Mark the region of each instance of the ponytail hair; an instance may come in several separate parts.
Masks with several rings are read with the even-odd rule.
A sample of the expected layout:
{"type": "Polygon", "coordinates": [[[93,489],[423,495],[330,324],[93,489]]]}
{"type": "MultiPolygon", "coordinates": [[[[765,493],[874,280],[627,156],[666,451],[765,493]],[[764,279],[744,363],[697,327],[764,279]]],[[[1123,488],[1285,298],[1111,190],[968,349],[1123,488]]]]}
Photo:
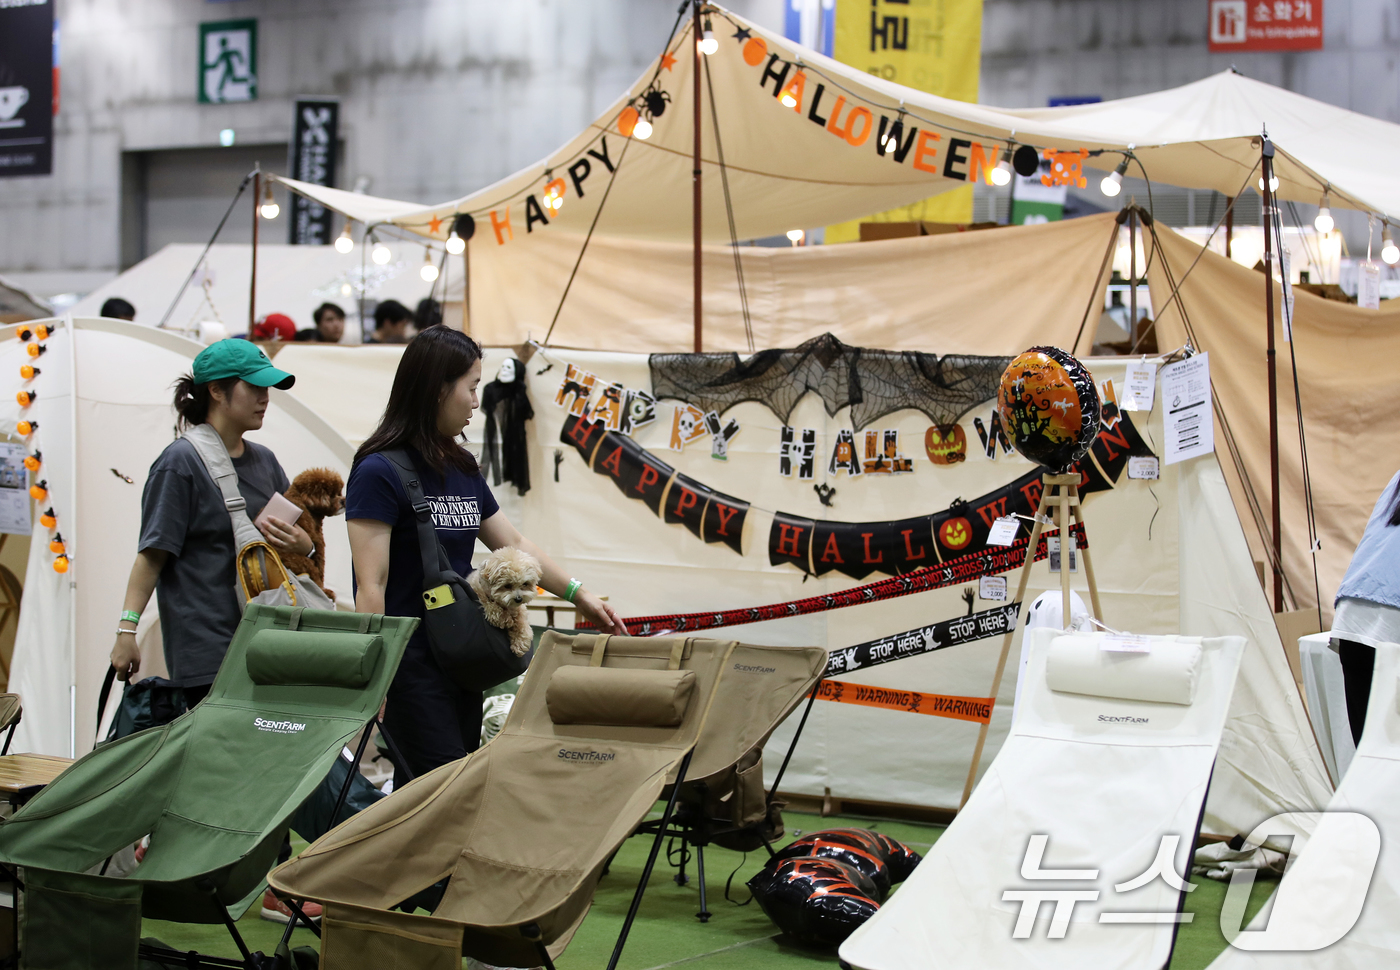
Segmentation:
{"type": "Polygon", "coordinates": [[[203,384],[196,383],[192,375],[187,374],[180,377],[173,386],[174,390],[173,406],[177,414],[179,428],[185,429],[206,423],[212,401],[211,386],[218,385],[226,400],[240,378],[230,377],[203,384]]]}

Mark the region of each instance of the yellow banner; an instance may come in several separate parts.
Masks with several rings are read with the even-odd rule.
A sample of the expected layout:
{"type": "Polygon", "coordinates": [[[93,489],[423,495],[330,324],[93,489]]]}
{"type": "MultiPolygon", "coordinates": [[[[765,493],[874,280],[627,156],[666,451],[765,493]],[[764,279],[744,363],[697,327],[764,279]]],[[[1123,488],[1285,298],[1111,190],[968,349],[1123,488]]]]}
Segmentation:
{"type": "MultiPolygon", "coordinates": [[[[976,103],[979,88],[982,0],[837,0],[834,39],[834,58],[885,79],[943,97],[976,103]]],[[[858,241],[860,222],[889,222],[922,221],[958,223],[971,223],[973,190],[970,185],[898,209],[827,227],[826,243],[858,241]]]]}

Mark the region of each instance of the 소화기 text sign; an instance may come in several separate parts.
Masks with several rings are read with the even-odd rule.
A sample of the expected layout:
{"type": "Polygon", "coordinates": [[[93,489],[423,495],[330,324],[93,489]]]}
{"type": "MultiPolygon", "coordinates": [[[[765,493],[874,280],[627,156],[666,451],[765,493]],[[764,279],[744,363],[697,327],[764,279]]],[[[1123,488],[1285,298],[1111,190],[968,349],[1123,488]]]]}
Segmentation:
{"type": "Polygon", "coordinates": [[[1323,0],[1209,0],[1209,51],[1216,52],[1292,50],[1314,50],[1323,48],[1323,0]]]}

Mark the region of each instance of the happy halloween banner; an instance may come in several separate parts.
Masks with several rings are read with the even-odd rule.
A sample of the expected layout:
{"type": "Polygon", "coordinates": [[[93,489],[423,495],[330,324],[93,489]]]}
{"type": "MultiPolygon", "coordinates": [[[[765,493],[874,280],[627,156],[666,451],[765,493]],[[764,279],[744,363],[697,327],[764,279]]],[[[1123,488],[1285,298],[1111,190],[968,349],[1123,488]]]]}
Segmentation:
{"type": "MultiPolygon", "coordinates": [[[[774,514],[768,537],[768,557],[771,565],[789,564],[818,577],[833,571],[861,580],[873,573],[896,575],[987,551],[987,536],[996,519],[1013,514],[1033,516],[1041,499],[1043,469],[1035,468],[1005,486],[970,501],[956,501],[945,510],[899,520],[864,522],[816,520],[779,511],[774,514]]],[[[751,504],[714,490],[676,470],[621,432],[608,430],[603,423],[571,412],[562,426],[560,441],[573,447],[593,472],[608,476],[626,497],[639,500],[666,523],[681,525],[706,543],[722,543],[743,556],[742,535],[751,504]]],[[[1113,488],[1131,456],[1152,454],[1126,413],[1115,411],[1103,425],[1088,454],[1072,468],[1080,474],[1080,495],[1113,488]]]]}

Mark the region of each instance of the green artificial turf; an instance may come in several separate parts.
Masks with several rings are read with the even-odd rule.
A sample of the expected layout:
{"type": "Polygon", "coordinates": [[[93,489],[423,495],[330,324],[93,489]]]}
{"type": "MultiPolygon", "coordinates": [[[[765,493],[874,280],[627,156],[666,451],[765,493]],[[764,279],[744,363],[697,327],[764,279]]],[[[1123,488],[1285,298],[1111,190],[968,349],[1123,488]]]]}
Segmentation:
{"type": "MultiPolygon", "coordinates": [[[[804,947],[782,936],[755,903],[739,906],[724,899],[725,882],[736,868],[730,895],[741,902],[749,897],[745,882],[762,867],[764,852],[741,854],[713,847],[706,851],[706,872],[711,920],[704,925],[694,917],[700,906],[693,857],[687,868],[689,884],[678,886],[663,854],[653,874],[618,970],[656,970],[663,967],[684,966],[691,970],[792,970],[837,965],[835,950],[804,947]]],[[[600,970],[606,965],[650,849],[651,838],[632,838],[623,846],[600,884],[591,911],[557,965],[560,970],[600,970]]],[[[1224,884],[1193,877],[1198,888],[1187,896],[1186,910],[1196,916],[1180,930],[1170,970],[1202,970],[1227,946],[1217,921],[1225,892],[1224,884]]],[[[842,825],[876,829],[924,853],[943,831],[943,827],[903,822],[785,813],[786,842],[799,834],[842,825]]],[[[223,926],[176,924],[147,920],[142,931],[179,950],[195,949],[206,954],[237,958],[238,952],[223,926]]],[[[259,918],[257,904],[239,922],[239,929],[251,949],[271,953],[285,927],[259,918]]],[[[1276,883],[1262,881],[1254,893],[1246,918],[1252,918],[1276,883]]],[[[312,932],[298,928],[291,945],[317,945],[312,932]]],[[[305,845],[294,838],[294,848],[299,851],[305,845]]]]}

